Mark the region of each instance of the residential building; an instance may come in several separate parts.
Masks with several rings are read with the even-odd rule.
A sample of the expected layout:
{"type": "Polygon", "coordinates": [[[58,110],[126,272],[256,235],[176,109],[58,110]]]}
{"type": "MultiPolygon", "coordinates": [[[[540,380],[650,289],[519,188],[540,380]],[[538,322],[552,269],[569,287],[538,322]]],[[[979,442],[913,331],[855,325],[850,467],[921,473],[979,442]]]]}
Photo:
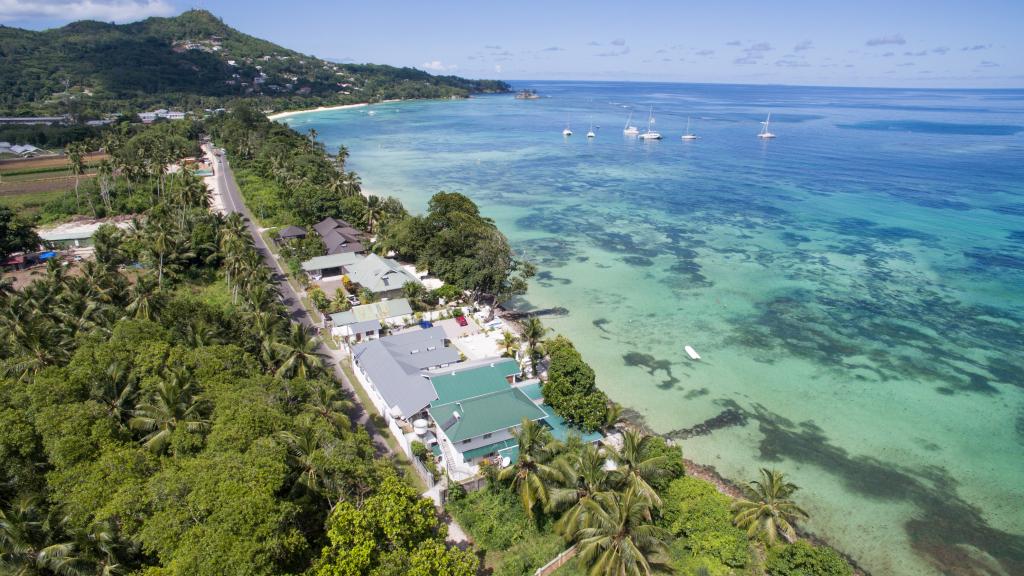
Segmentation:
{"type": "Polygon", "coordinates": [[[475,474],[475,467],[483,460],[497,458],[503,466],[513,462],[518,458],[518,445],[512,433],[524,419],[539,421],[549,429],[554,438],[564,442],[574,433],[587,443],[598,442],[603,436],[598,432],[584,434],[570,425],[548,405],[544,403],[540,382],[535,379],[523,380],[521,367],[513,358],[492,359],[461,363],[452,367],[431,371],[429,375],[437,398],[431,402],[428,412],[434,424],[434,436],[453,476],[475,474]]]}
{"type": "Polygon", "coordinates": [[[346,221],[328,217],[313,226],[314,229],[321,238],[323,242],[326,255],[346,252],[361,253],[367,251],[363,242],[365,235],[346,221]]]}
{"type": "Polygon", "coordinates": [[[424,371],[450,366],[460,361],[460,353],[451,346],[442,329],[433,327],[421,330],[415,330],[368,341],[351,346],[354,372],[382,416],[406,420],[423,413],[429,404],[438,397],[424,371]]]}
{"type": "Polygon", "coordinates": [[[339,253],[315,257],[302,263],[302,268],[312,280],[318,281],[321,280],[337,279],[346,274],[347,268],[352,266],[364,258],[364,257],[354,253],[339,253]]]}
{"type": "Polygon", "coordinates": [[[443,404],[431,403],[429,413],[436,425],[435,431],[445,456],[455,458],[453,464],[458,467],[473,465],[484,459],[496,456],[515,461],[511,449],[517,446],[512,432],[521,424],[522,420],[540,421],[550,416],[543,408],[532,401],[520,390],[506,385],[504,389],[443,404]]]}
{"type": "Polygon", "coordinates": [[[65,115],[63,116],[50,116],[28,117],[0,117],[0,125],[39,125],[62,124],[70,123],[70,116],[65,115]]]}
{"type": "Polygon", "coordinates": [[[277,232],[277,239],[279,243],[291,241],[297,239],[304,239],[307,235],[307,231],[303,228],[296,226],[289,226],[277,232]]]}
{"type": "Polygon", "coordinates": [[[154,111],[138,113],[138,116],[144,124],[149,124],[158,119],[177,120],[183,120],[186,114],[184,112],[172,111],[165,109],[159,109],[154,111]]]}
{"type": "Polygon", "coordinates": [[[414,319],[413,311],[407,299],[401,298],[352,307],[349,311],[332,314],[325,318],[325,322],[329,322],[332,335],[344,339],[350,343],[357,343],[364,340],[379,338],[384,326],[399,326],[412,323],[414,319]]]}
{"type": "Polygon", "coordinates": [[[409,282],[420,283],[420,280],[411,274],[396,261],[388,258],[383,258],[375,254],[369,254],[364,258],[346,267],[346,273],[350,281],[370,291],[378,298],[394,298],[402,296],[404,285],[409,282]]]}

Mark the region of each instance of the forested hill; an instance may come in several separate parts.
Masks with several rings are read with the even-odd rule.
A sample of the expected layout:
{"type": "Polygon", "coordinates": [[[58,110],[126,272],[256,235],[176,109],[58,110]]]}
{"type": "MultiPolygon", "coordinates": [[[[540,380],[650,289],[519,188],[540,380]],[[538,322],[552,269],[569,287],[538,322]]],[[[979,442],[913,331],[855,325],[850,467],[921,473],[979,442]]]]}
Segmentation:
{"type": "Polygon", "coordinates": [[[472,93],[509,91],[508,85],[500,81],[472,80],[451,76],[434,76],[416,69],[367,64],[338,64],[305,55],[237,31],[207,11],[192,10],[171,18],[152,18],[124,25],[87,21],[76,22],[54,30],[36,31],[0,26],[0,115],[27,115],[43,113],[70,113],[81,118],[107,113],[132,113],[157,107],[177,107],[189,109],[216,108],[237,97],[256,98],[264,108],[280,110],[330,104],[379,101],[384,99],[464,97],[472,93]]]}

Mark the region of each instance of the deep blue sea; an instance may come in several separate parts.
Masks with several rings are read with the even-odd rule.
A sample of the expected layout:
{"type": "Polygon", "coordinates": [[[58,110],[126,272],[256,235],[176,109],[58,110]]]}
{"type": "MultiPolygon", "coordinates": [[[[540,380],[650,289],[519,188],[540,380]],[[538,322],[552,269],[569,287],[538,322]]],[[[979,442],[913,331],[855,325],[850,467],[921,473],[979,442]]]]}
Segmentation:
{"type": "Polygon", "coordinates": [[[368,191],[399,197],[415,212],[438,190],[459,191],[472,197],[540,271],[521,307],[565,309],[544,322],[572,339],[597,371],[600,386],[654,430],[679,438],[686,456],[736,480],[752,480],[761,466],[780,468],[801,488],[796,497],[812,516],[806,525],[875,574],[1024,574],[1024,91],[957,91],[593,82],[516,82],[515,88],[535,88],[543,98],[526,102],[504,95],[443,102],[402,102],[292,116],[284,120],[299,130],[315,128],[330,151],[345,143],[368,191]],[[662,141],[646,142],[622,136],[628,114],[643,131],[651,108],[662,141]],[[755,137],[769,111],[776,140],[755,137]],[[699,140],[680,141],[688,119],[699,140]],[[696,347],[703,360],[690,361],[682,346],[696,347]],[[576,135],[561,136],[568,122],[576,135]],[[584,137],[592,124],[597,138],[584,137]]]}

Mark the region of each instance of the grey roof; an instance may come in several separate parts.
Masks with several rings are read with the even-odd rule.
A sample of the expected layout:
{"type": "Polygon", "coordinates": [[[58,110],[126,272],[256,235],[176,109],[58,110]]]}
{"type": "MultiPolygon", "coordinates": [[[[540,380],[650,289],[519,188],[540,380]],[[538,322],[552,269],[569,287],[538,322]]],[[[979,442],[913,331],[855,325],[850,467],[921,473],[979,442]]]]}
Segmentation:
{"type": "Polygon", "coordinates": [[[366,235],[360,231],[350,226],[348,227],[340,227],[333,230],[351,242],[359,241],[366,235]]]}
{"type": "Polygon", "coordinates": [[[328,254],[332,254],[350,252],[361,252],[365,251],[364,245],[357,241],[352,240],[346,237],[335,230],[331,230],[322,239],[325,249],[328,254]]]}
{"type": "Polygon", "coordinates": [[[421,369],[459,361],[459,354],[456,349],[445,346],[446,338],[444,331],[439,326],[423,330],[416,330],[354,345],[353,358],[369,377],[389,407],[397,407],[404,417],[408,417],[424,408],[437,397],[431,382],[421,373],[421,369]]]}
{"type": "Polygon", "coordinates": [[[307,231],[300,227],[294,226],[290,226],[283,229],[278,232],[278,236],[281,238],[302,238],[307,235],[307,231]]]}
{"type": "Polygon", "coordinates": [[[346,322],[339,322],[334,319],[339,314],[332,314],[331,316],[334,327],[346,327],[354,334],[372,331],[379,331],[382,327],[380,321],[375,319],[364,321],[356,321],[354,320],[346,322]]]}
{"type": "Polygon", "coordinates": [[[370,254],[365,258],[349,267],[347,271],[350,280],[375,293],[384,292],[400,289],[408,282],[421,282],[407,271],[395,260],[381,257],[375,254],[370,254]]]}
{"type": "Polygon", "coordinates": [[[351,266],[363,258],[362,256],[352,253],[338,253],[315,257],[302,263],[303,270],[310,271],[351,266]]]}
{"type": "Polygon", "coordinates": [[[407,299],[399,298],[400,299],[387,300],[353,307],[348,311],[330,315],[333,323],[337,326],[347,323],[367,321],[373,319],[381,322],[406,316],[413,315],[413,311],[407,299]]]}
{"type": "Polygon", "coordinates": [[[339,227],[338,221],[330,217],[328,217],[323,220],[317,224],[313,225],[313,229],[321,236],[323,236],[335,228],[339,227]]]}

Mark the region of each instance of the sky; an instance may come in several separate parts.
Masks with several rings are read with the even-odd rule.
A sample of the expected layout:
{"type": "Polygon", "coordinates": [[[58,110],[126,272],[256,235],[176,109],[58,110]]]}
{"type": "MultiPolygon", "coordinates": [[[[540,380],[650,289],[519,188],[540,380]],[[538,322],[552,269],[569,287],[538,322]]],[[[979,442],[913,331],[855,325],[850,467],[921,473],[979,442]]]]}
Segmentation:
{"type": "Polygon", "coordinates": [[[651,81],[919,87],[1024,87],[1024,0],[759,0],[639,0],[634,2],[547,0],[518,0],[509,2],[446,0],[422,1],[391,0],[386,2],[221,0],[0,0],[0,24],[41,30],[79,19],[126,22],[154,15],[172,15],[193,7],[209,10],[237,29],[295,50],[338,62],[366,62],[417,67],[431,72],[500,79],[651,81]]]}

